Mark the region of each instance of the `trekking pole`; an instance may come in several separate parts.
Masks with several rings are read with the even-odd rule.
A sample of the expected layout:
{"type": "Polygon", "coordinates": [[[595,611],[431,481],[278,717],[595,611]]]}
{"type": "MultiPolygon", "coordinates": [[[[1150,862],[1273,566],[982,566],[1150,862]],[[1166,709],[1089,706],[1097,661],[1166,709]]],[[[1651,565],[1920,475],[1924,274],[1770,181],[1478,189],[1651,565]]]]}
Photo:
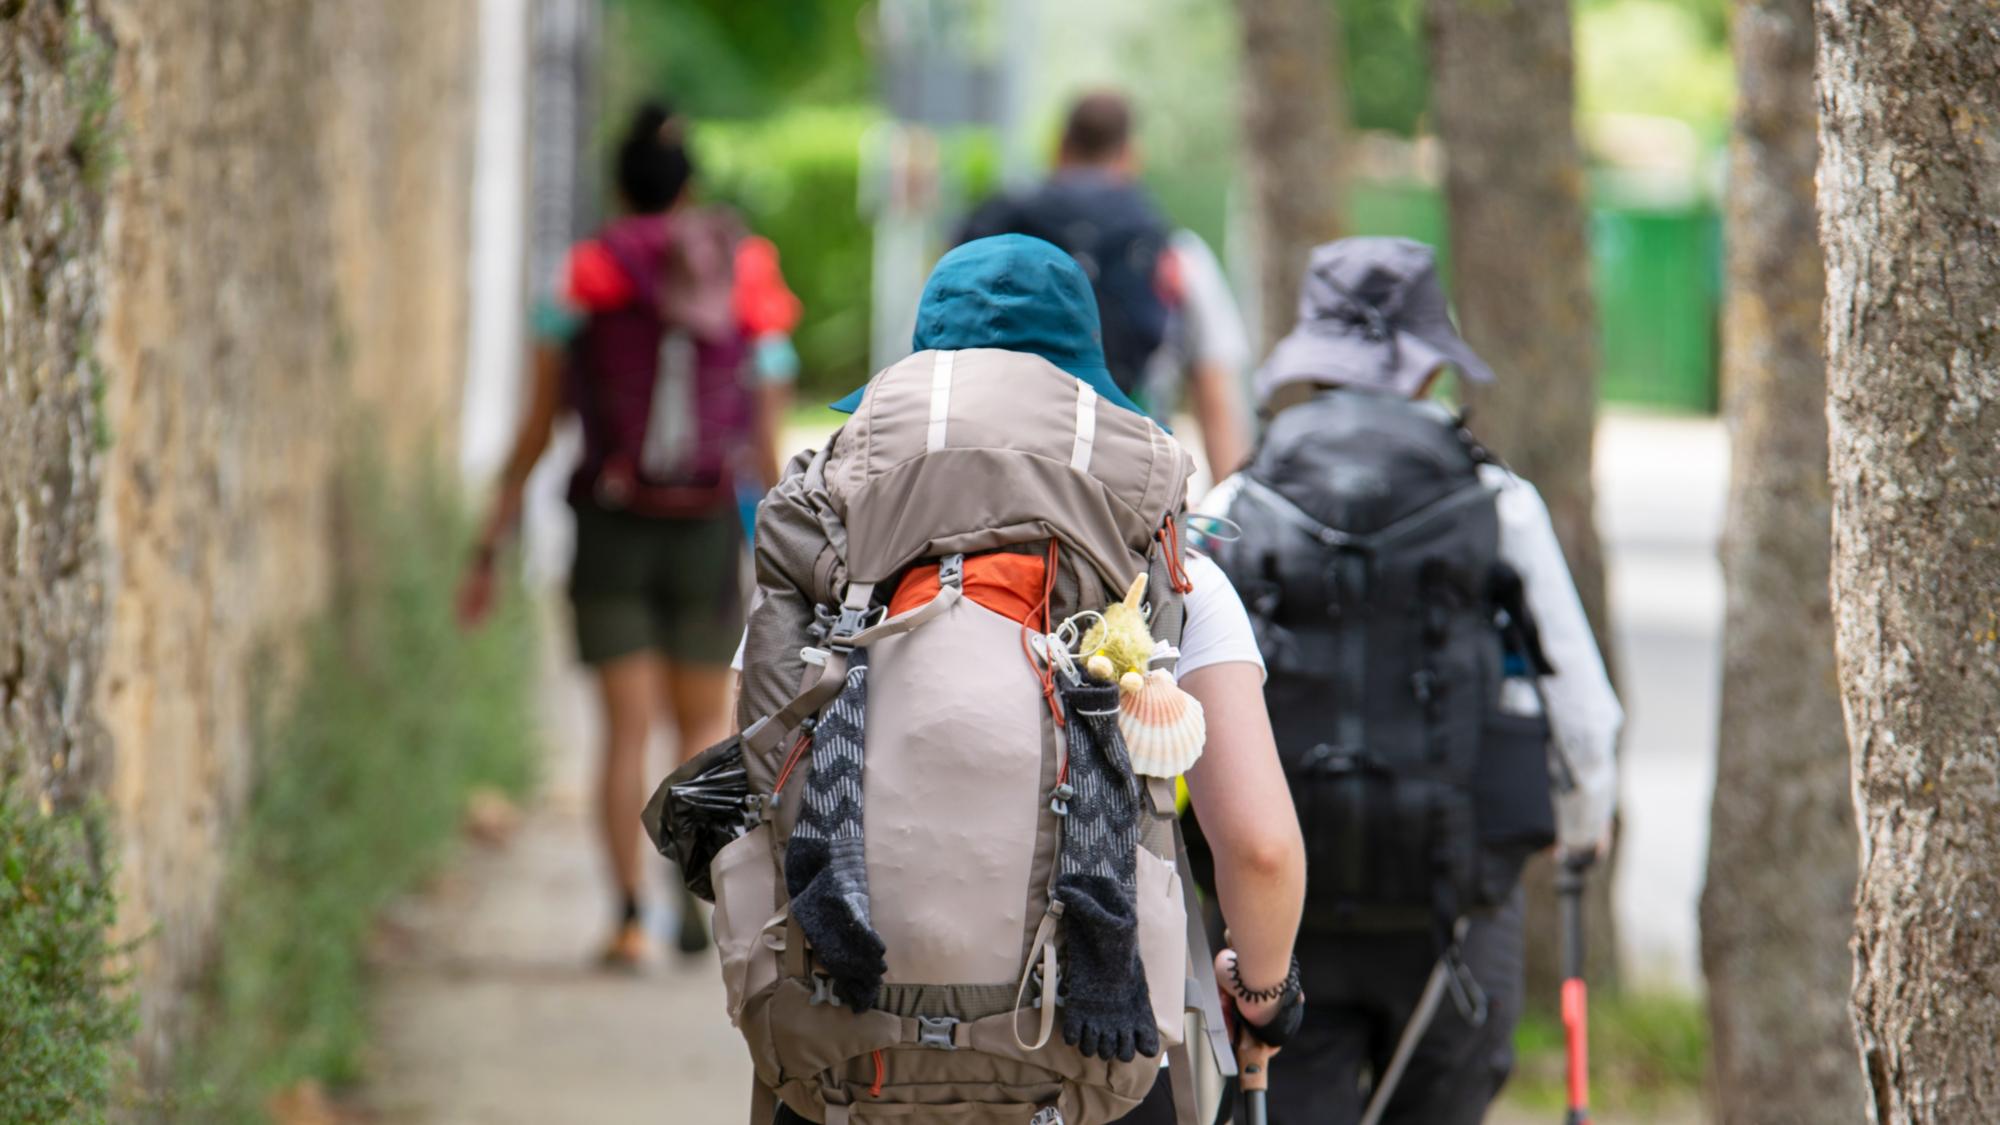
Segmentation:
{"type": "Polygon", "coordinates": [[[1562,934],[1561,947],[1562,980],[1560,1002],[1566,1042],[1567,1078],[1567,1102],[1565,1125],[1591,1125],[1588,1088],[1587,987],[1584,977],[1585,950],[1583,893],[1586,871],[1596,857],[1591,851],[1560,856],[1555,876],[1562,934]]]}
{"type": "Polygon", "coordinates": [[[1244,1112],[1244,1125],[1267,1125],[1268,1082],[1270,1060],[1277,1051],[1247,1038],[1237,1049],[1240,1074],[1239,1080],[1244,1112]]]}

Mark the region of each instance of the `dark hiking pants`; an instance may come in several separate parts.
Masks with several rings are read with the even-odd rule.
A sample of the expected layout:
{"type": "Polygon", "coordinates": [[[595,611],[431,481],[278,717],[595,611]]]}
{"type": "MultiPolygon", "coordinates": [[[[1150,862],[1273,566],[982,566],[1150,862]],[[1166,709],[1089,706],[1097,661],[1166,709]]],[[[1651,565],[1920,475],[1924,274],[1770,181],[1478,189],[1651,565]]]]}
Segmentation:
{"type": "MultiPolygon", "coordinates": [[[[1386,1068],[1435,964],[1429,941],[1417,936],[1360,935],[1302,942],[1300,953],[1308,1002],[1303,1028],[1271,1065],[1270,1125],[1351,1125],[1359,1120],[1368,1100],[1365,1082],[1386,1068]]],[[[1521,1010],[1523,962],[1522,898],[1519,889],[1497,911],[1473,918],[1463,948],[1465,963],[1489,1000],[1485,1024],[1472,1027],[1447,994],[1409,1064],[1384,1117],[1384,1125],[1477,1125],[1505,1082],[1513,1065],[1512,1035],[1521,1010]]]]}

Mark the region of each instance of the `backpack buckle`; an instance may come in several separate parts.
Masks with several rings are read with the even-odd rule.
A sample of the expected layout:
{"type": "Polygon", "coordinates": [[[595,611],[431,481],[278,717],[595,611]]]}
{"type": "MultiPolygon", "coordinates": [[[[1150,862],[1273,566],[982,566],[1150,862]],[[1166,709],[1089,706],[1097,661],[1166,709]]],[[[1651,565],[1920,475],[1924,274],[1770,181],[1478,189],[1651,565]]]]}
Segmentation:
{"type": "Polygon", "coordinates": [[[813,986],[813,991],[808,1004],[814,1006],[825,1004],[830,1006],[837,1005],[838,1001],[832,990],[832,983],[831,978],[822,974],[816,973],[812,976],[813,986]]]}
{"type": "Polygon", "coordinates": [[[946,586],[962,588],[965,559],[963,554],[953,554],[942,559],[939,565],[939,580],[942,588],[946,586]]]}
{"type": "Polygon", "coordinates": [[[1065,782],[1057,786],[1053,793],[1050,803],[1050,810],[1059,817],[1067,817],[1070,813],[1069,802],[1075,795],[1074,787],[1065,782]]]}
{"type": "Polygon", "coordinates": [[[840,610],[827,643],[827,647],[835,651],[845,652],[851,651],[853,646],[846,642],[865,629],[886,617],[885,607],[855,607],[843,606],[840,610]]]}
{"type": "Polygon", "coordinates": [[[1060,972],[1058,968],[1056,987],[1052,988],[1046,985],[1041,967],[1038,963],[1030,973],[1030,991],[1031,997],[1028,1007],[1034,1010],[1042,1009],[1046,996],[1052,1003],[1060,988],[1060,972]]]}
{"type": "Polygon", "coordinates": [[[946,1050],[955,1050],[954,1032],[960,1021],[951,1017],[936,1017],[916,1016],[918,1027],[917,1042],[918,1046],[946,1050]]]}

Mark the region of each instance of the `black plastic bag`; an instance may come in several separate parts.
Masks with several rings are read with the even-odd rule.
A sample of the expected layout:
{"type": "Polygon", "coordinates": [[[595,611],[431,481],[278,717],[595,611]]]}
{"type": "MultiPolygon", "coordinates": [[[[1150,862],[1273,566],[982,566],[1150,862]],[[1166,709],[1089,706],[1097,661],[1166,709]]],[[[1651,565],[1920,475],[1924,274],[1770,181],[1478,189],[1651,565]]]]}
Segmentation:
{"type": "Polygon", "coordinates": [[[715,901],[709,866],[722,848],[745,833],[758,816],[744,765],[741,738],[734,735],[683,764],[662,782],[641,814],[643,824],[659,852],[676,863],[690,892],[706,902],[715,901]]]}

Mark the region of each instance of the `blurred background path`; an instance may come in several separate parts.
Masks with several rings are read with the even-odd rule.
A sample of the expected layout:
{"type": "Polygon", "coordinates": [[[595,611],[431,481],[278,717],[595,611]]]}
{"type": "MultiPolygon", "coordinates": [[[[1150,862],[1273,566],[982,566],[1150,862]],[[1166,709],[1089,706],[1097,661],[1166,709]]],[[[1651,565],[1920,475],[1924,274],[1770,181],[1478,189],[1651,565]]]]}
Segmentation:
{"type": "MultiPolygon", "coordinates": [[[[529,1125],[650,1120],[734,1122],[740,1119],[750,1071],[727,1020],[711,955],[685,959],[670,954],[642,977],[606,975],[590,964],[607,917],[589,811],[596,718],[585,680],[558,652],[544,687],[548,751],[544,785],[519,825],[496,848],[474,847],[424,896],[398,908],[380,943],[375,1080],[366,1105],[382,1121],[412,1125],[529,1125]]],[[[1714,555],[1726,470],[1726,442],[1717,423],[1627,414],[1606,418],[1598,434],[1599,505],[1610,556],[1616,638],[1630,721],[1624,749],[1625,832],[1619,883],[1624,963],[1630,978],[1645,986],[1685,991],[1698,987],[1694,916],[1704,860],[1715,723],[1721,590],[1714,555]]],[[[1550,1115],[1509,1106],[1495,1113],[1496,1125],[1524,1125],[1550,1115]]],[[[1671,1114],[1648,1121],[1695,1121],[1671,1114]]]]}

